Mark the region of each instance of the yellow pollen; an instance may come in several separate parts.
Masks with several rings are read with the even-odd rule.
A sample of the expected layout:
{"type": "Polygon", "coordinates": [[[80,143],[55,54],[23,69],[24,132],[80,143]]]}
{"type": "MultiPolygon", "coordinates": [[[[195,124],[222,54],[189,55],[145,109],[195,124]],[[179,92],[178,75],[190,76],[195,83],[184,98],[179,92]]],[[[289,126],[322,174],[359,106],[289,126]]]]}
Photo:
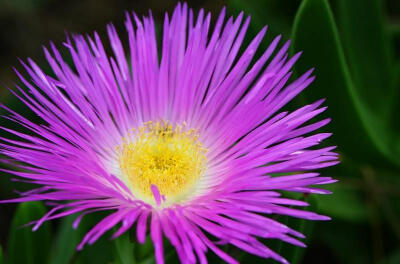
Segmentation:
{"type": "Polygon", "coordinates": [[[124,139],[122,146],[118,146],[116,150],[119,157],[119,164],[123,173],[129,180],[134,194],[140,198],[148,202],[155,201],[150,187],[153,183],[159,190],[160,194],[165,196],[168,202],[176,202],[185,198],[192,190],[198,180],[206,168],[207,161],[206,156],[207,151],[198,140],[199,136],[196,130],[192,129],[186,129],[186,124],[174,126],[167,122],[146,122],[142,127],[132,131],[134,135],[124,139]]]}

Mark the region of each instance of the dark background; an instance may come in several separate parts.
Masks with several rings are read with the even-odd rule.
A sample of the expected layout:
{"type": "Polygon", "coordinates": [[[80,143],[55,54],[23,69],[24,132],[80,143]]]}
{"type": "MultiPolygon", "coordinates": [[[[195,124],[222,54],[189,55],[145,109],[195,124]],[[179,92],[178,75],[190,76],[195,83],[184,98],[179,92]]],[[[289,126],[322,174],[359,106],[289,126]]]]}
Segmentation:
{"type": "MultiPolygon", "coordinates": [[[[294,101],[289,107],[294,107],[309,102],[314,98],[327,97],[328,115],[333,117],[333,123],[323,130],[335,133],[330,144],[337,145],[342,164],[323,172],[340,180],[338,184],[328,187],[335,193],[328,197],[311,197],[315,210],[331,216],[333,220],[329,222],[320,222],[301,228],[308,236],[306,250],[298,250],[293,253],[293,247],[279,247],[279,251],[294,263],[400,263],[400,148],[398,119],[400,82],[400,0],[347,0],[349,4],[341,4],[344,0],[329,0],[339,41],[335,46],[328,36],[332,25],[327,25],[319,4],[326,1],[310,0],[309,13],[304,11],[301,22],[294,22],[302,0],[222,0],[188,1],[189,6],[198,11],[201,7],[212,12],[214,19],[223,6],[227,6],[229,14],[237,15],[240,10],[252,16],[252,24],[248,33],[250,38],[265,25],[269,24],[269,33],[263,45],[267,46],[268,40],[280,33],[284,39],[295,38],[294,51],[305,49],[298,71],[316,66],[317,80],[304,95],[294,101]],[[343,72],[347,72],[356,92],[352,96],[346,87],[347,82],[339,83],[343,76],[343,72]],[[356,100],[361,100],[365,115],[356,112],[353,105],[356,100]],[[341,51],[346,67],[337,62],[341,51]],[[315,29],[321,29],[321,34],[311,34],[315,29]]],[[[0,102],[20,111],[25,111],[24,106],[15,99],[5,87],[19,81],[11,67],[22,69],[17,59],[31,57],[47,72],[49,69],[42,52],[42,45],[48,45],[50,40],[60,47],[65,39],[65,32],[83,34],[98,31],[104,42],[108,42],[105,27],[111,21],[117,26],[120,37],[124,40],[124,11],[134,10],[138,14],[145,14],[151,9],[158,25],[162,23],[165,10],[171,13],[176,1],[80,0],[65,1],[47,0],[0,0],[0,80],[5,84],[0,87],[0,102]]],[[[92,248],[85,253],[71,253],[71,258],[64,263],[113,263],[107,243],[100,242],[100,248],[92,248]],[[96,253],[91,255],[90,250],[96,253]]],[[[16,205],[0,205],[0,243],[4,251],[11,250],[9,238],[13,232],[11,225],[16,205]]],[[[0,172],[0,199],[15,197],[14,189],[26,188],[26,186],[9,181],[10,176],[0,172]]],[[[47,225],[51,251],[60,251],[58,244],[63,223],[59,221],[47,225]]],[[[256,263],[254,259],[245,255],[240,258],[242,263],[256,263]]],[[[24,248],[20,248],[20,254],[27,254],[24,248]]],[[[256,259],[261,264],[266,260],[256,259]]],[[[289,222],[293,227],[299,224],[289,222]]]]}

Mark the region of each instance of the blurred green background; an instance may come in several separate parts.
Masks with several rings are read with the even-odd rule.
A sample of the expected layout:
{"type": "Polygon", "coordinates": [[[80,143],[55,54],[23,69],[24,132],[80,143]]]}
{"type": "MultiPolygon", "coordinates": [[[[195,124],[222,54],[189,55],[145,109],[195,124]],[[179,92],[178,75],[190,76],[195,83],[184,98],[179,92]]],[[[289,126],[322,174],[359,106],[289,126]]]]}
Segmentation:
{"type": "MultiPolygon", "coordinates": [[[[201,8],[212,12],[215,18],[222,7],[226,6],[230,14],[236,15],[242,10],[253,18],[248,34],[249,40],[266,24],[270,25],[264,48],[275,35],[282,34],[284,39],[292,39],[292,52],[305,51],[294,69],[299,74],[315,66],[316,80],[306,91],[286,108],[292,109],[320,98],[327,98],[328,111],[323,116],[330,116],[334,120],[322,130],[335,133],[329,144],[337,145],[342,163],[334,168],[326,169],[322,172],[338,179],[339,183],[327,187],[335,193],[329,196],[310,196],[305,198],[312,204],[312,209],[331,216],[333,221],[312,223],[280,217],[278,219],[301,230],[307,235],[307,250],[271,241],[265,242],[293,263],[400,263],[400,124],[399,120],[400,100],[400,0],[291,0],[200,0],[187,3],[197,11],[201,8]]],[[[132,1],[126,0],[77,0],[67,1],[45,0],[0,0],[0,80],[5,84],[0,87],[0,102],[29,115],[25,107],[11,95],[6,86],[12,87],[17,78],[12,70],[12,65],[21,70],[17,58],[32,57],[45,71],[49,71],[42,52],[42,45],[47,45],[51,39],[60,48],[65,38],[65,32],[91,33],[96,29],[106,41],[105,25],[112,21],[118,27],[122,40],[126,39],[123,26],[125,10],[134,10],[139,14],[145,14],[151,8],[159,28],[165,11],[171,12],[177,2],[162,0],[132,1]]],[[[46,210],[42,203],[29,203],[22,205],[1,205],[0,222],[0,263],[24,264],[63,263],[153,263],[151,242],[140,247],[130,243],[129,233],[110,244],[107,235],[94,245],[86,247],[82,252],[76,252],[74,248],[85,232],[101,215],[89,216],[76,231],[71,230],[72,217],[45,224],[39,231],[32,233],[30,228],[20,228],[24,224],[40,217],[46,210]]],[[[10,181],[10,176],[2,173],[0,180],[0,199],[15,197],[14,190],[29,188],[23,184],[10,181]]],[[[256,258],[229,247],[225,249],[244,263],[270,263],[270,261],[256,258]]],[[[166,246],[167,263],[176,263],[177,259],[170,247],[166,246]]],[[[210,255],[210,263],[222,263],[218,259],[210,255]]]]}

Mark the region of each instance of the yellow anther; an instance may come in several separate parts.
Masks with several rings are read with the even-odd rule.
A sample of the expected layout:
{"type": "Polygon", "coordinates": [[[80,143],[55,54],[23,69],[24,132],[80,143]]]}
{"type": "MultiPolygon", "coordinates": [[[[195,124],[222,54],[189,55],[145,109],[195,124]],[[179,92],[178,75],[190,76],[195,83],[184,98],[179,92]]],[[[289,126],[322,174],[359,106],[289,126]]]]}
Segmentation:
{"type": "Polygon", "coordinates": [[[149,121],[137,129],[132,131],[134,139],[124,138],[122,146],[115,148],[118,154],[120,167],[125,176],[130,180],[134,194],[147,201],[153,201],[153,194],[150,188],[152,184],[156,185],[162,195],[164,195],[169,202],[177,202],[185,198],[193,189],[197,181],[201,176],[206,168],[207,161],[206,156],[207,149],[198,141],[199,136],[196,129],[187,129],[186,124],[173,126],[170,122],[153,122],[149,121]]]}

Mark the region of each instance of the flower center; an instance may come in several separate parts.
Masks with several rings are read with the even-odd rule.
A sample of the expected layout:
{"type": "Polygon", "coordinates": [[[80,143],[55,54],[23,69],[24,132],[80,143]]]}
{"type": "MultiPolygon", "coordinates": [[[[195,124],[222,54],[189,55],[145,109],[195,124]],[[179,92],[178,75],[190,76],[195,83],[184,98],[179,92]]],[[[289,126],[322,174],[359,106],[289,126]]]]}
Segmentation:
{"type": "Polygon", "coordinates": [[[125,138],[122,146],[117,148],[119,156],[119,165],[124,175],[129,179],[133,192],[138,198],[150,203],[154,204],[153,192],[151,190],[151,185],[156,185],[159,191],[166,199],[168,204],[181,201],[191,193],[196,183],[206,168],[207,161],[206,156],[207,151],[198,140],[199,136],[196,130],[192,129],[186,129],[186,124],[173,126],[167,122],[147,122],[141,127],[134,131],[133,140],[125,138]]]}

